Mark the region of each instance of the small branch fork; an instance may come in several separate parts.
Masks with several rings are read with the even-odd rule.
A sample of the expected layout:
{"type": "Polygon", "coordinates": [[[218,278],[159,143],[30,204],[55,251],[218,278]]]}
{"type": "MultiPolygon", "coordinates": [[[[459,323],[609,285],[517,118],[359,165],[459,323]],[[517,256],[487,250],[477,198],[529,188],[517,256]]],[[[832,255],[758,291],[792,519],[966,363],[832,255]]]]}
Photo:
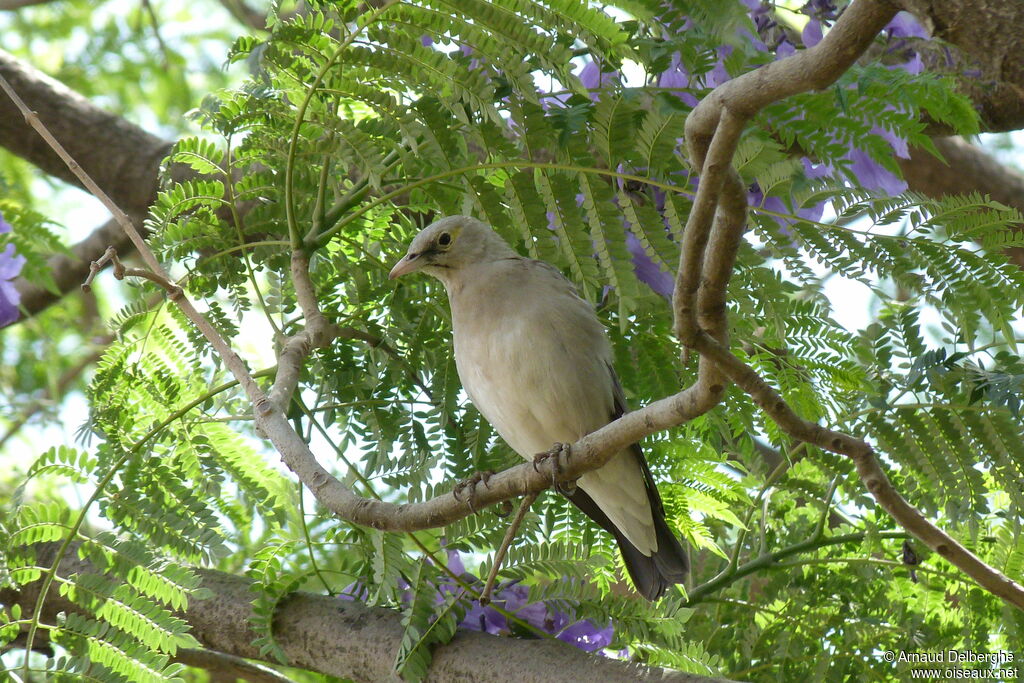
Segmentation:
{"type": "Polygon", "coordinates": [[[92,283],[96,275],[107,263],[111,263],[114,276],[117,280],[122,280],[126,277],[141,277],[155,283],[165,290],[173,302],[183,296],[182,288],[161,275],[146,269],[125,267],[119,259],[115,248],[111,246],[107,248],[105,252],[98,260],[91,262],[89,274],[82,285],[82,291],[87,292],[91,291],[92,283]]]}
{"type": "MultiPolygon", "coordinates": [[[[817,46],[724,83],[699,103],[687,120],[686,137],[692,163],[701,170],[701,181],[685,233],[673,302],[676,333],[683,345],[700,353],[699,373],[694,385],[624,416],[570,445],[572,456],[538,469],[527,462],[491,476],[487,486],[474,490],[474,503],[481,508],[542,491],[556,482],[570,482],[601,466],[621,450],[651,434],[677,426],[705,414],[719,403],[727,382],[736,382],[791,436],[853,458],[862,481],[877,501],[904,527],[991,592],[1024,610],[1024,589],[982,561],[928,521],[893,489],[866,442],[800,419],[776,392],[729,350],[724,296],[743,231],[746,207],[744,187],[730,163],[745,122],[766,105],[789,95],[830,85],[859,57],[898,10],[883,0],[859,0],[851,5],[817,46]]],[[[308,273],[308,256],[296,249],[292,258],[293,284],[308,328],[284,342],[276,380],[268,396],[258,385],[244,362],[185,294],[175,294],[174,302],[210,343],[253,404],[256,428],[270,440],[284,461],[325,507],[347,522],[395,532],[441,527],[471,514],[464,502],[451,493],[413,504],[396,504],[360,497],[323,468],[282,412],[297,385],[299,369],[313,348],[326,345],[337,336],[351,336],[322,319],[308,273]]],[[[171,281],[129,219],[84,172],[0,76],[0,87],[79,179],[108,208],[133,242],[149,270],[135,273],[164,286],[171,281]]]]}

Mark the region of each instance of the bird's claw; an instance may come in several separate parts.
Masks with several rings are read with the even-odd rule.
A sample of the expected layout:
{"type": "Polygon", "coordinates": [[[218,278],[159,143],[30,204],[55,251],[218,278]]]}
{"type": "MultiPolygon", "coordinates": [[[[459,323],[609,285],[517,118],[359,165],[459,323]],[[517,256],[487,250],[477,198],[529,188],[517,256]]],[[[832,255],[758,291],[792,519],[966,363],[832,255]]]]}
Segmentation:
{"type": "Polygon", "coordinates": [[[465,502],[473,514],[477,513],[474,504],[476,495],[475,491],[478,484],[483,483],[485,487],[489,488],[489,479],[493,476],[494,472],[490,470],[477,472],[456,484],[452,492],[453,497],[460,502],[465,502]],[[464,499],[462,498],[463,492],[468,489],[468,493],[464,499]]]}
{"type": "Polygon", "coordinates": [[[562,470],[560,456],[564,453],[567,459],[571,454],[571,448],[569,444],[561,443],[556,443],[550,450],[536,454],[533,460],[533,467],[536,472],[540,473],[539,465],[545,461],[550,461],[550,471],[552,488],[563,495],[570,496],[574,494],[577,488],[574,481],[560,481],[562,470]]]}

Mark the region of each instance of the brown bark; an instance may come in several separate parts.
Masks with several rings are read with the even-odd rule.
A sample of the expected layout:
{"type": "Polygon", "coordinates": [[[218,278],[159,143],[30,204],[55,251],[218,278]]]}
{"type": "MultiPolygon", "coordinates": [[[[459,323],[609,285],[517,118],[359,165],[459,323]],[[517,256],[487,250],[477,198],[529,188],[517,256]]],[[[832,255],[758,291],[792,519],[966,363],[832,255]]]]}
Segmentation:
{"type": "MultiPolygon", "coordinates": [[[[104,111],[64,85],[0,50],[0,73],[81,166],[124,210],[138,229],[157,194],[159,164],[170,149],[170,143],[150,134],[120,117],[104,111]]],[[[88,274],[90,262],[99,258],[109,245],[124,253],[129,250],[127,237],[115,220],[110,220],[72,248],[72,256],[57,255],[50,259],[51,270],[59,291],[55,293],[21,279],[16,282],[26,314],[30,316],[43,310],[80,285],[88,274]]],[[[27,123],[12,101],[7,96],[0,96],[0,146],[30,162],[45,173],[80,187],[80,183],[48,145],[27,123]]]]}
{"type": "MultiPolygon", "coordinates": [[[[989,196],[994,200],[1024,212],[1024,174],[1002,164],[983,150],[959,138],[934,138],[935,145],[946,161],[939,161],[929,153],[917,148],[911,149],[910,159],[898,161],[910,189],[936,199],[949,195],[975,192],[989,196]]],[[[1016,247],[1007,250],[1007,255],[1018,266],[1024,268],[1024,249],[1016,247]]]]}
{"type": "Polygon", "coordinates": [[[945,50],[927,50],[924,59],[926,66],[960,74],[959,84],[974,102],[982,118],[982,130],[992,132],[1013,130],[1024,127],[1024,4],[1017,0],[896,0],[896,4],[913,14],[929,31],[932,36],[956,46],[963,58],[951,54],[953,64],[948,66],[945,50]],[[977,70],[981,74],[967,73],[977,70]]]}
{"type": "MultiPolygon", "coordinates": [[[[369,607],[358,602],[298,591],[280,603],[274,622],[274,637],[292,666],[347,679],[372,682],[394,680],[393,665],[404,634],[400,612],[379,607],[369,607]]],[[[489,683],[535,681],[574,683],[583,680],[608,682],[661,681],[665,683],[729,683],[728,681],[619,661],[589,654],[557,640],[522,640],[460,629],[452,641],[436,648],[427,677],[428,681],[456,681],[489,683]]],[[[271,661],[251,643],[258,635],[250,629],[253,596],[251,579],[209,569],[199,569],[203,587],[213,593],[205,600],[192,600],[180,616],[192,626],[192,635],[211,651],[252,660],[271,661]]],[[[19,604],[24,614],[32,614],[41,581],[17,589],[0,589],[0,604],[19,604]]],[[[82,612],[79,607],[54,591],[50,591],[40,618],[46,623],[56,623],[58,612],[82,612]]],[[[60,563],[60,576],[95,571],[73,548],[60,563]]],[[[45,543],[35,546],[39,565],[52,567],[59,543],[45,543]]],[[[183,660],[192,663],[196,657],[183,660]]]]}

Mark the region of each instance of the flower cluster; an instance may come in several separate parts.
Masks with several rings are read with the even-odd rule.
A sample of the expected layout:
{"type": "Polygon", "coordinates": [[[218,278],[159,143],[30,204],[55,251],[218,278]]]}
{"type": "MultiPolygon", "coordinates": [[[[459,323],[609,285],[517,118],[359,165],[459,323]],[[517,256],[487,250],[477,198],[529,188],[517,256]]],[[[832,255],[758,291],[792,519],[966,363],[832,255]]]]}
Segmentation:
{"type": "MultiPolygon", "coordinates": [[[[711,70],[697,77],[688,70],[679,53],[674,53],[667,69],[651,78],[654,84],[678,97],[686,106],[694,107],[698,101],[695,91],[701,88],[715,88],[730,79],[724,63],[733,51],[733,46],[721,46],[716,51],[716,62],[711,70]]],[[[745,37],[755,51],[771,55],[775,61],[796,53],[797,48],[790,40],[791,35],[774,20],[772,4],[761,0],[743,0],[757,33],[753,35],[747,32],[745,37]]],[[[877,162],[863,149],[850,144],[844,158],[846,168],[862,187],[891,196],[903,193],[907,188],[906,182],[877,162]]],[[[909,13],[901,12],[886,28],[889,52],[898,54],[904,61],[893,66],[915,74],[921,71],[921,59],[907,38],[927,38],[927,33],[909,13]]],[[[627,232],[627,243],[637,277],[662,296],[671,297],[673,276],[659,267],[646,253],[632,232],[627,232]]],[[[840,14],[836,4],[830,0],[811,0],[801,9],[809,18],[798,37],[804,48],[814,47],[822,40],[825,32],[840,14]]],[[[824,209],[824,203],[791,211],[780,196],[766,196],[755,182],[748,190],[748,203],[752,206],[786,216],[777,218],[782,224],[790,224],[797,220],[819,221],[824,209]]],[[[598,100],[600,90],[621,83],[619,72],[603,72],[595,61],[586,64],[579,75],[582,85],[591,91],[591,99],[598,100]]],[[[878,126],[872,126],[870,133],[888,141],[896,157],[909,157],[907,142],[892,131],[878,126]]],[[[805,175],[810,180],[836,176],[836,165],[816,163],[808,158],[802,158],[805,175]]],[[[664,201],[654,200],[660,211],[664,201]]]]}
{"type": "MultiPolygon", "coordinates": [[[[18,306],[20,302],[20,294],[11,282],[20,272],[25,262],[25,258],[16,254],[14,244],[8,244],[0,252],[0,328],[16,321],[19,316],[18,306]]],[[[13,229],[0,213],[0,233],[7,233],[13,229]]]]}
{"type": "MultiPolygon", "coordinates": [[[[468,608],[459,624],[460,628],[498,635],[510,635],[517,630],[517,620],[525,623],[537,630],[551,634],[562,641],[589,652],[596,652],[608,647],[615,631],[610,623],[602,628],[585,619],[577,619],[568,613],[543,602],[529,602],[528,588],[515,580],[496,585],[490,605],[482,606],[467,594],[464,598],[468,608]],[[512,615],[515,619],[510,619],[505,615],[512,615]]],[[[447,575],[437,585],[435,603],[440,606],[453,596],[463,594],[465,584],[482,589],[482,580],[466,571],[459,553],[449,549],[447,569],[459,577],[459,582],[447,575]]],[[[348,600],[365,600],[368,596],[366,589],[356,582],[343,590],[339,597],[348,600]]],[[[408,603],[412,598],[411,591],[405,590],[402,600],[408,603]]],[[[403,591],[409,587],[402,584],[403,591]]]]}

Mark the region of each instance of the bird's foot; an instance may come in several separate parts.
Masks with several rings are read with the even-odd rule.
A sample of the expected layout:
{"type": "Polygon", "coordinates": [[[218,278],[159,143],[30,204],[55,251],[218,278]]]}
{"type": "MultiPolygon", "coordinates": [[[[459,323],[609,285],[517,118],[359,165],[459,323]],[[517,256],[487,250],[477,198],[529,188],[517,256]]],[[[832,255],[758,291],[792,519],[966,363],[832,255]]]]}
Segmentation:
{"type": "Polygon", "coordinates": [[[535,455],[533,461],[534,470],[540,472],[539,465],[546,461],[550,461],[550,471],[552,486],[555,490],[563,495],[570,496],[576,492],[576,486],[575,481],[561,481],[562,467],[560,457],[564,452],[564,457],[568,458],[571,454],[571,444],[557,443],[549,450],[535,455]]]}
{"type": "Polygon", "coordinates": [[[489,488],[488,481],[495,473],[490,470],[477,472],[456,484],[451,494],[459,501],[466,503],[472,513],[476,515],[477,511],[474,506],[476,495],[476,486],[482,482],[484,486],[489,488]],[[461,497],[465,494],[465,498],[461,497]]]}

